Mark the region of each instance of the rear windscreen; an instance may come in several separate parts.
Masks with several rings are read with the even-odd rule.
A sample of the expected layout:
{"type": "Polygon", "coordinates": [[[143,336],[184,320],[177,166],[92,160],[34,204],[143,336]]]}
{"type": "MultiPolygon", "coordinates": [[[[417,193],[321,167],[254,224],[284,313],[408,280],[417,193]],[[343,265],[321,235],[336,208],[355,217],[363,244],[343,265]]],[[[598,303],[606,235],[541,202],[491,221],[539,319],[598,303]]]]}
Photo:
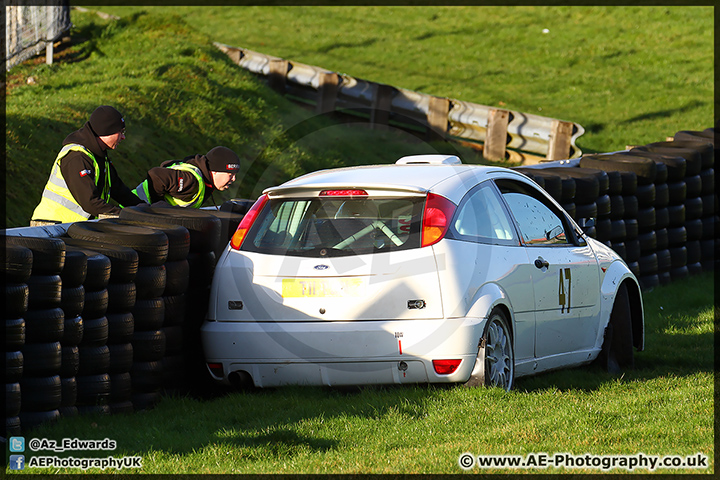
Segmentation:
{"type": "Polygon", "coordinates": [[[241,250],[272,254],[316,257],[367,254],[416,248],[420,247],[420,222],[425,196],[416,197],[358,198],[318,197],[307,199],[280,199],[270,200],[254,223],[241,250]]]}

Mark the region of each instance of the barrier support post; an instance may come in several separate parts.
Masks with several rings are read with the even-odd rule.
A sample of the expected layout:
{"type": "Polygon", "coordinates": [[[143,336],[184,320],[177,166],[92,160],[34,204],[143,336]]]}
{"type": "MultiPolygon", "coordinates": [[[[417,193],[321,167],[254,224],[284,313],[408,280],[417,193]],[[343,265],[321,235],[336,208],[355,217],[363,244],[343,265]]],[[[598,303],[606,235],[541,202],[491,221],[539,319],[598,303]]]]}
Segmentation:
{"type": "Polygon", "coordinates": [[[501,161],[505,160],[507,139],[507,132],[510,114],[509,110],[497,109],[491,109],[488,115],[488,124],[486,138],[483,150],[483,156],[486,160],[493,161],[501,161]]]}

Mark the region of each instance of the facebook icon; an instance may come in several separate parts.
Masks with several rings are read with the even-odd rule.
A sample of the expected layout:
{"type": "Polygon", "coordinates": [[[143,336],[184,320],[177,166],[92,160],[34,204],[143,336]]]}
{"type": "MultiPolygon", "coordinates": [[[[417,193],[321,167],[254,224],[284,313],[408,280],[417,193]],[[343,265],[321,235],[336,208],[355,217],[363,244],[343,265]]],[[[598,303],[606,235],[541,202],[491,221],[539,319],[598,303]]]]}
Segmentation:
{"type": "Polygon", "coordinates": [[[10,455],[10,465],[9,465],[11,470],[23,470],[25,465],[25,459],[24,455],[10,455]]]}

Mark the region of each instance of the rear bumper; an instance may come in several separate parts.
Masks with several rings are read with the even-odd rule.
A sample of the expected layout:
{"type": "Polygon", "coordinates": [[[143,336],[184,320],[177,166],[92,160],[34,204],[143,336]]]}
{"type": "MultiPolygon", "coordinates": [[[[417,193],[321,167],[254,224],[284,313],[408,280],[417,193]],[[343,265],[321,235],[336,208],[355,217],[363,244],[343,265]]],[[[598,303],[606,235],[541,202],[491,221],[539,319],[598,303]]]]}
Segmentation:
{"type": "Polygon", "coordinates": [[[424,320],[341,322],[226,322],[206,321],[201,328],[202,343],[207,363],[222,364],[222,376],[211,374],[217,381],[230,384],[229,376],[234,372],[245,372],[251,376],[256,387],[267,387],[285,385],[347,385],[425,383],[454,383],[467,381],[473,368],[484,321],[477,319],[451,319],[447,320],[424,320]],[[432,363],[434,359],[462,359],[460,365],[454,373],[445,376],[435,373],[432,363]]]}

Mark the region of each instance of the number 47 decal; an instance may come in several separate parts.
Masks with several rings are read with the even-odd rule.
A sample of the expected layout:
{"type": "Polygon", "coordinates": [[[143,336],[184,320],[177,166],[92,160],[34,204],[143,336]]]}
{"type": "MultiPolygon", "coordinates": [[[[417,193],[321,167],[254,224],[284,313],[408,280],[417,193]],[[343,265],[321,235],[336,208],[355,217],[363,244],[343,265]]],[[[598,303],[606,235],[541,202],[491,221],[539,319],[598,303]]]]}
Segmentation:
{"type": "Polygon", "coordinates": [[[570,313],[571,287],[571,268],[566,268],[564,269],[559,269],[559,277],[558,296],[559,304],[561,307],[561,313],[570,313]]]}

